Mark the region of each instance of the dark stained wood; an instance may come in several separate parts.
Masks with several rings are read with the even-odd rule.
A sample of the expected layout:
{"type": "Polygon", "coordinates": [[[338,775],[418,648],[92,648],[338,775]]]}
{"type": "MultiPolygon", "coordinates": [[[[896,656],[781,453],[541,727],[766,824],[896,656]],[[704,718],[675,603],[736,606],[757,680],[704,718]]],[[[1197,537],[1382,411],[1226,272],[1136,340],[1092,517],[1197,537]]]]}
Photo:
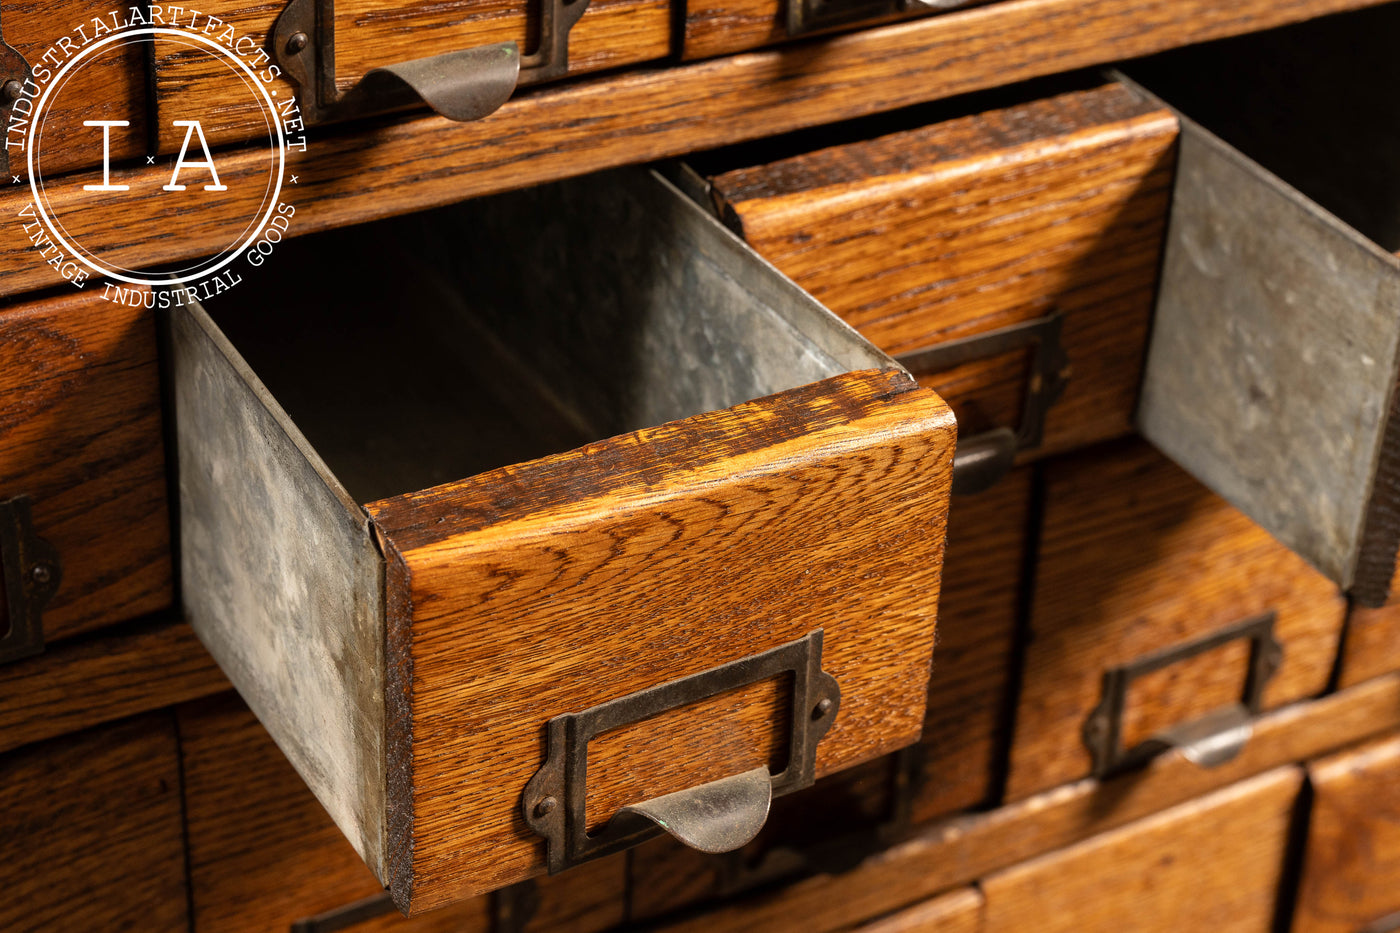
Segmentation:
{"type": "MultiPolygon", "coordinates": [[[[371,69],[514,39],[525,51],[535,48],[539,0],[453,0],[386,5],[372,0],[343,0],[335,6],[335,60],[337,84],[346,90],[371,69]]],[[[169,123],[196,109],[209,120],[203,125],[210,144],[240,142],[264,133],[264,112],[246,86],[210,53],[164,37],[157,37],[155,59],[157,113],[160,118],[160,151],[178,152],[185,131],[169,123]]],[[[671,12],[669,0],[594,0],[570,32],[569,75],[574,75],[638,64],[667,57],[671,47],[671,12]]],[[[265,0],[216,0],[199,8],[233,26],[239,35],[253,38],[262,50],[285,3],[265,0]]],[[[265,85],[282,99],[299,93],[295,82],[282,75],[265,85]]]]}
{"type": "Polygon", "coordinates": [[[120,631],[58,645],[42,655],[0,667],[0,751],[230,689],[223,675],[188,626],[171,622],[133,625],[120,631]]]}
{"type": "Polygon", "coordinates": [[[184,933],[188,930],[178,756],[174,727],[168,711],[60,739],[15,752],[0,761],[0,781],[6,804],[0,814],[0,864],[4,865],[7,893],[0,905],[0,928],[17,933],[63,930],[139,930],[154,933],[184,933]]]}
{"type": "Polygon", "coordinates": [[[173,599],[155,330],[152,313],[105,302],[94,290],[0,310],[0,498],[29,494],[36,531],[58,550],[62,582],[43,614],[44,635],[49,642],[167,607],[173,599]]]}
{"type": "MultiPolygon", "coordinates": [[[[394,893],[417,911],[538,872],[544,847],[520,817],[520,791],[543,761],[542,721],[764,651],[825,628],[822,666],[842,685],[840,714],[816,751],[818,777],[915,742],[922,722],[932,647],[955,427],[945,405],[901,373],[860,372],[367,506],[382,538],[406,567],[406,592],[388,600],[411,610],[412,687],[389,683],[389,694],[409,697],[413,745],[389,751],[412,759],[412,796],[389,801],[413,812],[412,887],[394,893]]],[[[727,721],[748,723],[694,743],[683,712],[672,718],[679,741],[636,743],[622,768],[605,770],[618,784],[595,791],[605,800],[639,801],[769,762],[770,707],[756,703],[727,721]],[[677,755],[677,748],[703,745],[707,760],[677,755]]],[[[390,657],[390,678],[404,668],[390,657]]]]}
{"type": "MultiPolygon", "coordinates": [[[[39,164],[46,180],[61,172],[102,165],[104,132],[98,127],[83,127],[83,121],[127,120],[130,127],[111,129],[110,153],[113,163],[138,159],[146,151],[147,136],[145,47],[139,43],[92,53],[67,79],[46,105],[39,164]]],[[[32,67],[48,69],[48,75],[38,74],[44,87],[49,87],[57,73],[52,60],[67,61],[58,47],[49,61],[42,58],[62,37],[73,41],[75,54],[80,41],[75,29],[81,26],[90,39],[96,35],[92,20],[99,17],[110,27],[110,11],[119,10],[125,16],[126,6],[99,0],[4,0],[0,7],[4,39],[25,57],[32,67]]],[[[24,164],[29,152],[10,148],[10,170],[27,182],[29,175],[24,164]]],[[[18,141],[18,133],[6,137],[18,141]]]]}
{"type": "MultiPolygon", "coordinates": [[[[292,923],[380,893],[381,887],[250,712],[232,694],[182,706],[178,711],[184,760],[196,933],[286,933],[292,923]]],[[[538,903],[530,929],[560,930],[564,933],[594,933],[618,924],[624,910],[622,857],[613,857],[537,883],[538,903]]],[[[352,927],[355,933],[490,933],[496,906],[489,895],[406,919],[394,912],[352,927]]]]}
{"type": "Polygon", "coordinates": [[[1315,762],[1308,771],[1313,790],[1303,876],[1294,913],[1293,933],[1353,933],[1400,911],[1400,738],[1392,737],[1315,762]]]}
{"type": "MultiPolygon", "coordinates": [[[[1175,118],[1117,85],[1107,85],[725,173],[712,181],[717,199],[754,248],[884,350],[895,355],[1038,318],[1055,309],[1064,316],[1062,339],[1072,373],[1067,388],[1047,418],[1045,441],[1032,455],[1064,450],[1128,433],[1141,371],[1174,166],[1175,118]]],[[[963,437],[997,427],[1019,427],[1029,359],[1025,350],[948,372],[915,374],[954,407],[963,437]]]]}
{"type": "Polygon", "coordinates": [[[980,886],[986,897],[986,933],[1011,933],[1034,929],[1046,933],[1136,930],[1145,933],[1175,933],[1183,930],[1268,931],[1273,920],[1292,814],[1303,776],[1301,769],[1284,767],[981,880],[980,886]]]}
{"type": "MultiPolygon", "coordinates": [[[[905,106],[998,85],[1372,5],[1380,0],[1195,0],[1166,4],[1142,0],[1013,0],[948,16],[938,16],[769,51],[679,67],[611,76],[523,94],[486,120],[464,125],[428,116],[342,130],[339,136],[315,135],[310,153],[290,160],[299,184],[284,197],[299,207],[293,234],[386,216],[623,164],[655,159],[905,106]]],[[[217,252],[229,235],[228,220],[192,202],[160,214],[160,222],[128,223],[128,216],[153,216],[124,202],[123,210],[73,217],[69,229],[87,248],[111,260],[140,265],[217,252]]],[[[21,241],[0,244],[0,295],[54,285],[56,278],[21,241]]],[[[265,154],[249,151],[219,159],[220,176],[231,188],[264,175],[265,154]]],[[[133,191],[155,200],[169,177],[167,167],[130,172],[133,191]]],[[[26,203],[20,192],[2,191],[0,213],[14,216],[26,203]]],[[[76,201],[76,195],[64,190],[54,200],[76,201]]]]}
{"type": "MultiPolygon", "coordinates": [[[[1131,440],[1052,462],[1046,468],[1045,510],[1028,644],[1011,757],[1007,795],[1012,800],[1088,775],[1092,761],[1080,735],[1085,720],[1101,700],[1103,672],[1159,650],[1188,643],[1270,610],[1276,613],[1275,633],[1283,646],[1283,663],[1263,694],[1268,709],[1323,692],[1336,656],[1345,603],[1329,580],[1143,442],[1131,440]]],[[[1133,687],[1125,719],[1126,746],[1165,729],[1241,700],[1244,690],[1245,652],[1241,642],[1171,667],[1133,687]]]]}
{"type": "Polygon", "coordinates": [[[870,856],[852,869],[834,874],[821,874],[778,890],[752,895],[702,915],[665,926],[664,930],[691,933],[723,933],[780,928],[800,916],[808,933],[830,933],[897,910],[1017,864],[1105,832],[1288,763],[1305,760],[1400,727],[1400,675],[1391,675],[1318,700],[1297,704],[1260,717],[1253,738],[1238,758],[1215,769],[1202,769],[1174,753],[1156,759],[1144,771],[1104,783],[1087,779],[984,814],[965,816],[930,826],[909,840],[870,856]]]}

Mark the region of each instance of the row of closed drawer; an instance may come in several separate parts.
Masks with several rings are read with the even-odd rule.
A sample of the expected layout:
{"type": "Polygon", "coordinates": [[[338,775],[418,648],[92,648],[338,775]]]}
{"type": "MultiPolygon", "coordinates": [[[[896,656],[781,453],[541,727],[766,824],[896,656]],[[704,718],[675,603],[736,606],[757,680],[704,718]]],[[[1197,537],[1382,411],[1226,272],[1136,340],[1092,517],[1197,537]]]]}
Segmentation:
{"type": "MultiPolygon", "coordinates": [[[[378,95],[361,80],[376,69],[397,69],[401,77],[434,63],[438,79],[418,93],[458,120],[481,115],[477,110],[455,111],[441,102],[468,87],[503,80],[476,53],[507,43],[528,54],[510,56],[509,87],[679,58],[694,59],[736,52],[821,32],[936,12],[959,20],[934,43],[978,48],[1009,27],[1048,44],[1055,55],[1055,36],[1037,23],[1043,12],[988,0],[940,0],[928,3],[876,0],[732,0],[702,4],[660,0],[501,0],[491,3],[415,3],[387,13],[362,0],[242,4],[219,1],[199,9],[157,4],[116,8],[90,0],[68,0],[53,6],[15,0],[0,6],[7,52],[0,66],[0,117],[6,118],[9,144],[0,154],[0,167],[27,181],[29,143],[43,143],[33,174],[41,178],[104,164],[170,166],[191,141],[185,121],[201,121],[200,139],[216,147],[260,141],[269,129],[270,108],[276,107],[302,152],[305,127],[403,107],[395,95],[378,95]],[[54,90],[43,102],[43,139],[24,140],[31,114],[50,81],[54,90]],[[102,47],[102,40],[121,30],[144,30],[127,41],[102,47]]],[[[1211,33],[1199,29],[1195,18],[1215,12],[1206,7],[1164,11],[1141,0],[1098,0],[1090,4],[1067,3],[1052,16],[1092,23],[1099,43],[1127,42],[1142,30],[1163,30],[1175,46],[1211,33]]],[[[1224,27],[1224,34],[1270,25],[1377,4],[1380,0],[1309,0],[1278,11],[1261,4],[1224,27]]]]}
{"type": "MultiPolygon", "coordinates": [[[[1124,822],[1111,815],[1129,794],[1119,781],[1083,789],[1080,822],[1059,847],[1016,862],[987,855],[983,838],[991,827],[1032,839],[1064,820],[1064,794],[1046,794],[1018,809],[971,817],[932,847],[946,877],[963,879],[926,901],[909,873],[915,858],[898,848],[847,871],[866,894],[836,904],[823,917],[699,899],[678,919],[648,917],[648,904],[675,900],[685,881],[652,852],[612,856],[554,878],[526,884],[407,920],[391,915],[391,903],[249,713],[233,697],[220,697],[32,746],[0,759],[0,770],[11,793],[1,848],[20,886],[0,914],[8,929],[36,931],[78,925],[107,929],[322,933],[344,930],[604,931],[642,920],[679,933],[692,929],[843,930],[969,929],[1166,930],[1203,927],[1247,931],[1287,928],[1301,933],[1389,929],[1400,906],[1395,860],[1400,740],[1390,736],[1314,759],[1305,767],[1260,767],[1183,804],[1165,798],[1124,822]]],[[[1298,728],[1335,730],[1334,744],[1349,731],[1337,708],[1313,713],[1305,703],[1298,728]]],[[[832,883],[818,875],[767,897],[810,901],[832,883]]]]}
{"type": "MultiPolygon", "coordinates": [[[[750,262],[659,182],[618,177],[440,215],[426,237],[414,221],[397,225],[399,271],[376,282],[356,277],[297,313],[326,322],[323,331],[279,327],[291,280],[248,282],[217,319],[277,396],[271,403],[212,320],[177,313],[171,326],[186,609],[217,656],[382,879],[428,906],[535,872],[544,855],[518,810],[521,792],[544,758],[544,721],[826,630],[820,663],[843,687],[835,725],[814,752],[813,775],[833,773],[918,737],[946,501],[950,425],[937,401],[750,262]],[[456,484],[453,478],[499,463],[740,401],[734,408],[456,484]],[[590,256],[562,222],[542,235],[519,218],[563,217],[560,206],[628,234],[590,256]],[[477,302],[494,287],[498,315],[484,330],[453,317],[464,295],[477,302]],[[527,365],[473,371],[463,354],[482,347],[499,360],[502,341],[527,365]],[[444,242],[505,274],[463,273],[444,242]],[[661,296],[642,307],[617,302],[620,282],[661,296]],[[632,674],[580,689],[623,656],[632,674]],[[415,840],[408,870],[391,862],[402,838],[415,840]],[[533,321],[498,311],[517,301],[540,311],[533,321]],[[411,286],[413,314],[387,319],[411,286]],[[505,846],[488,852],[462,843],[471,837],[505,846]],[[491,813],[464,835],[469,813],[491,813]]],[[[1046,485],[1031,632],[1010,782],[1013,797],[1102,769],[1173,724],[1225,706],[1267,707],[1322,692],[1333,662],[1344,608],[1334,589],[1235,513],[1143,452],[1128,450],[1046,485]],[[1158,624],[1141,624],[1133,569],[1153,566],[1146,539],[1180,549],[1184,577],[1203,582],[1195,600],[1154,592],[1158,624]],[[1200,651],[1157,666],[1133,663],[1182,644],[1200,651]],[[1263,677],[1271,630],[1284,645],[1277,676],[1263,677]],[[1099,597],[1084,601],[1085,580],[1104,580],[1099,597]],[[1080,739],[1098,721],[1110,742],[1080,739]]],[[[943,295],[949,308],[976,307],[973,328],[1041,318],[1057,303],[1072,368],[1063,404],[1081,413],[1057,430],[1051,408],[1043,447],[1061,450],[1128,430],[1177,121],[1118,87],[1028,105],[1007,120],[1024,137],[977,143],[978,119],[943,125],[964,178],[1030,180],[1022,193],[970,201],[965,248],[977,303],[943,295]],[[1084,286],[1025,288],[1022,273],[977,283],[1007,229],[1042,208],[1044,269],[1084,286]],[[1125,182],[1059,180],[1071,153],[1076,167],[1122,166],[1125,182]],[[1126,268],[1085,260],[1081,223],[1110,233],[1108,255],[1126,268]],[[1042,197],[1063,189],[1081,214],[1042,197]]],[[[626,734],[596,758],[580,811],[591,833],[619,807],[781,758],[784,738],[767,725],[788,699],[764,679],[745,694],[626,734]]],[[[942,642],[988,659],[986,676],[967,678],[989,737],[999,726],[1016,613],[959,621],[954,601],[945,605],[942,642]]],[[[1002,558],[957,571],[958,514],[945,586],[1006,604],[1010,593],[978,582],[1020,576],[1028,493],[1012,478],[1007,493],[1002,558]]],[[[354,232],[307,243],[303,257],[379,253],[354,232]]],[[[977,750],[947,757],[975,776],[993,771],[1000,744],[989,738],[977,750]]],[[[960,324],[906,314],[913,331],[936,337],[960,324]]],[[[931,689],[953,691],[962,667],[939,663],[931,689]]],[[[1277,189],[1246,162],[1245,194],[1277,189]]],[[[735,196],[725,196],[747,237],[758,228],[735,196]]],[[[948,797],[962,807],[983,797],[955,780],[948,797]]],[[[946,390],[970,425],[978,414],[953,384],[946,390]]],[[[55,613],[78,575],[66,558],[55,613]]],[[[1010,407],[986,392],[989,428],[1010,407]]],[[[925,180],[885,169],[906,195],[925,180]]],[[[57,526],[41,502],[34,513],[41,537],[57,526]]],[[[821,297],[870,330],[832,289],[821,297]]],[[[810,229],[787,237],[813,251],[810,229]]],[[[876,304],[893,289],[876,273],[876,304]]],[[[141,454],[160,448],[149,424],[141,454]]],[[[918,199],[885,200],[897,212],[918,199]]]]}

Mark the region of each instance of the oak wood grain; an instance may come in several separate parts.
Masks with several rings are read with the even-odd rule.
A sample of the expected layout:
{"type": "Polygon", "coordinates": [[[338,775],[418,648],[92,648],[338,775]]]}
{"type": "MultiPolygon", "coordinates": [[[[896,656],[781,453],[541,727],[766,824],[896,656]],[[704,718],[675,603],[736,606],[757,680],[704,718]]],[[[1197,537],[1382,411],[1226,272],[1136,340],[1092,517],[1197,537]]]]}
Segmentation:
{"type": "MultiPolygon", "coordinates": [[[[380,893],[382,888],[259,724],[237,697],[226,695],[184,705],[178,711],[184,762],[196,933],[286,933],[293,923],[380,893]]],[[[574,933],[594,933],[618,924],[624,908],[622,859],[616,856],[537,883],[537,904],[530,929],[548,929],[574,933]]],[[[496,908],[489,895],[407,919],[393,912],[351,927],[357,933],[490,933],[496,908]]]]}
{"type": "Polygon", "coordinates": [[[173,599],[155,329],[151,313],[106,302],[94,291],[16,305],[0,313],[0,497],[30,495],[35,532],[57,548],[62,574],[61,584],[42,614],[45,639],[53,641],[167,607],[173,599]]]}
{"type": "Polygon", "coordinates": [[[1390,590],[1393,595],[1381,607],[1369,608],[1354,604],[1348,616],[1338,683],[1348,686],[1382,674],[1400,670],[1400,570],[1391,584],[1390,590]]]}
{"type": "MultiPolygon", "coordinates": [[[[372,69],[513,39],[527,53],[536,49],[540,0],[450,0],[389,6],[369,0],[342,0],[334,6],[336,84],[345,91],[372,69]]],[[[205,130],[211,144],[237,143],[260,135],[265,127],[261,106],[241,81],[211,53],[162,36],[155,41],[155,86],[160,152],[178,151],[185,132],[169,123],[197,111],[206,117],[205,130]]],[[[593,0],[570,32],[568,71],[571,76],[663,59],[671,52],[671,10],[669,0],[593,0]]],[[[263,49],[286,2],[259,0],[215,0],[200,9],[223,20],[263,49]]],[[[282,75],[266,85],[283,99],[300,92],[295,82],[282,75]]]]}
{"type": "MultiPolygon", "coordinates": [[[[908,817],[917,825],[991,801],[1008,734],[1006,718],[1024,553],[1028,538],[1033,475],[1030,468],[1020,468],[983,495],[955,498],[950,514],[939,607],[938,638],[929,685],[927,710],[920,743],[907,751],[917,760],[908,817]]],[[[675,914],[719,895],[736,893],[821,865],[810,862],[815,848],[836,845],[832,840],[847,837],[850,856],[871,843],[873,830],[896,819],[893,791],[897,765],[893,759],[885,759],[828,777],[809,791],[776,801],[769,822],[757,839],[735,856],[719,861],[663,839],[635,851],[631,869],[631,920],[642,921],[675,914]]]]}
{"type": "MultiPolygon", "coordinates": [[[[1008,0],[991,6],[686,66],[619,74],[523,93],[487,120],[458,125],[437,117],[408,118],[316,136],[310,153],[290,159],[300,182],[286,197],[299,207],[294,234],[406,212],[610,167],[671,156],[899,107],[1375,4],[1381,0],[1197,0],[1168,4],[1136,0],[1008,0]]],[[[229,233],[226,221],[190,202],[164,211],[159,224],[128,222],[129,210],[76,218],[70,231],[92,251],[133,266],[203,255],[220,250],[229,233]]],[[[57,283],[52,269],[39,263],[24,241],[0,242],[0,296],[57,283]]],[[[220,176],[230,188],[264,176],[263,155],[245,150],[219,158],[220,176]]],[[[170,176],[165,166],[116,174],[155,199],[170,176]]],[[[12,217],[25,205],[22,194],[4,189],[0,194],[0,212],[12,217]]]]}
{"type": "Polygon", "coordinates": [[[41,655],[0,668],[0,751],[230,689],[226,680],[188,626],[170,621],[142,622],[93,637],[63,643],[41,655]]]}
{"type": "MultiPolygon", "coordinates": [[[[110,28],[110,10],[120,10],[125,17],[125,6],[98,0],[6,0],[0,6],[5,41],[23,55],[32,67],[48,69],[48,76],[29,86],[31,91],[38,85],[54,88],[42,112],[43,139],[39,147],[39,167],[47,180],[63,172],[101,165],[103,157],[103,129],[83,126],[84,121],[130,121],[130,127],[112,129],[110,140],[110,159],[115,163],[136,159],[147,151],[147,118],[145,46],[139,42],[92,52],[76,70],[71,71],[61,87],[53,83],[59,67],[68,59],[56,45],[61,37],[77,48],[81,43],[76,29],[81,28],[90,39],[95,36],[94,18],[100,19],[110,28]],[[42,57],[54,47],[49,60],[42,57]]],[[[9,151],[11,171],[28,182],[29,174],[25,166],[29,150],[12,147],[9,151]]],[[[7,139],[18,142],[19,133],[7,133],[7,139]]]]}
{"type": "MultiPolygon", "coordinates": [[[[859,763],[917,740],[923,716],[944,537],[955,427],[945,405],[901,373],[860,372],[498,471],[368,505],[381,537],[405,563],[407,592],[389,600],[411,607],[412,686],[391,682],[400,665],[390,657],[390,695],[406,694],[412,710],[412,748],[391,749],[390,756],[412,756],[412,797],[389,802],[413,812],[412,887],[394,895],[417,910],[537,873],[544,848],[520,817],[520,791],[544,760],[542,724],[550,718],[751,655],[825,629],[822,668],[838,679],[843,697],[839,716],[816,750],[818,776],[859,763]],[[492,781],[463,780],[485,772],[492,781]]],[[[621,788],[599,792],[608,799],[638,801],[695,785],[698,776],[662,746],[648,742],[616,776],[621,788]]],[[[767,752],[730,734],[709,745],[710,767],[733,775],[766,762],[767,752]]]]}
{"type": "MultiPolygon", "coordinates": [[[[787,41],[787,0],[690,0],[686,5],[683,27],[682,58],[697,59],[736,52],[787,41]]],[[[883,16],[871,17],[847,24],[843,28],[866,28],[926,11],[915,7],[910,11],[883,16]]],[[[990,0],[957,0],[957,7],[975,6],[990,0]]],[[[939,5],[944,11],[954,4],[943,3],[939,5]]]]}
{"type": "Polygon", "coordinates": [[[62,930],[140,930],[155,933],[185,933],[188,929],[177,744],[171,716],[167,711],[32,746],[0,759],[0,786],[4,787],[6,804],[0,816],[0,859],[7,881],[7,896],[0,904],[0,928],[17,933],[62,930]]]}
{"type": "Polygon", "coordinates": [[[1293,810],[1303,777],[1301,769],[1284,767],[981,880],[986,900],[986,933],[1034,929],[1048,933],[1134,930],[1152,933],[1186,930],[1267,931],[1273,920],[1293,810]]]}
{"type": "Polygon", "coordinates": [[[1292,929],[1296,933],[1352,933],[1400,911],[1400,738],[1392,737],[1312,763],[1308,772],[1313,791],[1303,872],[1292,929]]]}
{"type": "Polygon", "coordinates": [[[910,816],[916,824],[991,801],[996,789],[993,784],[1009,735],[1007,708],[1009,704],[1023,570],[1030,531],[1033,476],[1030,468],[1020,468],[983,494],[957,497],[951,509],[939,609],[939,629],[920,748],[920,768],[910,816]]]}
{"type": "Polygon", "coordinates": [[[906,841],[870,856],[854,867],[836,874],[820,874],[778,890],[756,893],[701,915],[667,924],[660,929],[690,933],[734,933],[782,926],[792,917],[803,917],[810,933],[832,933],[873,917],[888,914],[997,871],[1062,848],[1290,762],[1305,760],[1400,727],[1400,675],[1389,675],[1319,700],[1296,704],[1260,717],[1253,737],[1238,758],[1215,769],[1202,769],[1173,752],[1154,760],[1145,770],[1106,782],[1086,779],[983,814],[959,817],[929,826],[906,841]]]}
{"type": "MultiPolygon", "coordinates": [[[[1039,318],[1054,308],[1064,316],[1062,340],[1072,370],[1067,388],[1048,416],[1040,455],[1118,436],[1129,432],[1154,294],[1174,164],[1176,118],[1117,85],[1106,85],[725,173],[712,180],[716,196],[754,248],[888,353],[897,354],[1039,318]]],[[[1029,359],[1024,351],[944,373],[914,373],[952,405],[965,436],[991,428],[1019,427],[1029,359]]]]}
{"type": "MultiPolygon", "coordinates": [[[[1091,760],[1080,729],[1102,697],[1103,672],[1164,648],[1188,643],[1268,611],[1276,612],[1275,635],[1283,644],[1283,663],[1263,694],[1266,709],[1323,692],[1336,656],[1345,603],[1333,584],[1257,526],[1140,440],[1100,447],[1046,466],[1045,509],[1025,665],[1012,749],[1007,795],[1014,800],[1089,774],[1091,760]]],[[[1244,692],[1242,649],[1236,647],[1174,666],[1132,690],[1126,731],[1131,741],[1239,701],[1244,692]]]]}
{"type": "MultiPolygon", "coordinates": [[[[969,887],[941,895],[908,909],[854,928],[852,933],[980,933],[985,927],[985,898],[977,888],[969,887]]],[[[793,929],[802,929],[801,925],[795,925],[793,929]]]]}

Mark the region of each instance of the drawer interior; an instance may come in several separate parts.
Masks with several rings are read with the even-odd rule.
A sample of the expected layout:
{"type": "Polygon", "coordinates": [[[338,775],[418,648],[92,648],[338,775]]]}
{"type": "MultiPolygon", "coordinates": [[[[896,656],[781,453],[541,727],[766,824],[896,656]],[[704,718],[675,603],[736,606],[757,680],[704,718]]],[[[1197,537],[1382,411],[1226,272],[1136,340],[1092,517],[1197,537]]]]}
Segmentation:
{"type": "MultiPolygon", "coordinates": [[[[209,306],[178,306],[164,320],[177,468],[182,609],[195,631],[332,818],[404,909],[415,911],[519,881],[549,865],[566,841],[557,818],[540,832],[522,820],[522,794],[546,768],[546,724],[800,642],[820,646],[820,671],[841,683],[840,714],[821,743],[799,739],[801,767],[784,767],[762,743],[774,730],[721,728],[684,705],[673,728],[588,751],[598,820],[625,802],[649,800],[771,764],[806,780],[914,742],[923,720],[956,428],[947,406],[657,175],[631,169],[279,245],[271,260],[209,306]]],[[[733,718],[775,721],[808,696],[794,682],[780,703],[745,703],[733,718]]]]}
{"type": "Polygon", "coordinates": [[[285,242],[263,268],[247,273],[238,288],[205,304],[207,312],[357,502],[387,498],[580,446],[586,442],[723,408],[857,369],[889,369],[894,365],[758,260],[654,176],[633,172],[511,195],[285,242]]]}

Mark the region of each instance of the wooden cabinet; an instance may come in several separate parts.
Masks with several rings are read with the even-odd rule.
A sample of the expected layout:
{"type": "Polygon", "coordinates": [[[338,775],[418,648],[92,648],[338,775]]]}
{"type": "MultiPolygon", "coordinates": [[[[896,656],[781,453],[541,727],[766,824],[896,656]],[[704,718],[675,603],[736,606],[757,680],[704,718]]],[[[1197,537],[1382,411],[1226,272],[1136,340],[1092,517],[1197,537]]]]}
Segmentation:
{"type": "Polygon", "coordinates": [[[173,600],[155,320],[151,311],[118,306],[89,291],[80,296],[35,300],[0,311],[0,519],[0,559],[4,593],[0,609],[0,660],[41,651],[44,644],[167,607],[173,600]]]}
{"type": "MultiPolygon", "coordinates": [[[[256,3],[216,0],[201,9],[272,54],[262,60],[267,86],[282,101],[296,97],[295,115],[312,125],[423,104],[423,98],[396,95],[371,83],[355,88],[369,72],[434,59],[431,101],[493,76],[493,61],[461,54],[510,42],[521,86],[666,58],[671,48],[672,9],[669,0],[465,0],[445,3],[414,2],[388,9],[372,0],[262,0],[256,3]]],[[[154,97],[161,122],[157,145],[161,152],[178,152],[185,132],[169,122],[195,109],[205,117],[205,132],[211,143],[235,143],[261,137],[266,128],[265,105],[238,80],[230,80],[229,69],[217,54],[177,36],[161,36],[154,41],[154,97]]],[[[419,70],[400,70],[417,82],[419,70]]]]}
{"type": "Polygon", "coordinates": [[[1323,693],[1335,660],[1346,603],[1333,584],[1244,516],[1143,443],[1131,440],[1058,460],[1047,466],[1044,517],[1007,794],[1012,800],[1086,775],[1120,770],[1169,745],[1196,746],[1207,764],[1219,742],[1238,744],[1247,738],[1249,714],[1323,693]]]}
{"type": "Polygon", "coordinates": [[[179,460],[184,608],[197,632],[353,844],[403,905],[416,911],[611,850],[637,836],[618,809],[764,769],[778,794],[918,740],[927,695],[955,428],[945,404],[754,257],[708,216],[653,175],[629,172],[288,246],[284,269],[334,262],[366,273],[328,281],[302,305],[300,335],[286,334],[275,275],[248,282],[221,304],[173,309],[170,321],[179,460]]]}
{"type": "Polygon", "coordinates": [[[1312,763],[1308,771],[1312,791],[1304,865],[1292,927],[1293,933],[1347,933],[1392,930],[1400,923],[1400,738],[1392,737],[1312,763]]]}
{"type": "Polygon", "coordinates": [[[1291,820],[1302,778],[1300,769],[1290,768],[1269,773],[981,880],[986,902],[985,933],[1028,930],[1087,932],[1131,929],[1151,933],[1193,929],[1266,933],[1273,928],[1291,820]]]}
{"type": "Polygon", "coordinates": [[[30,746],[0,758],[0,781],[6,804],[0,817],[0,850],[10,891],[0,907],[0,927],[18,933],[65,929],[150,931],[154,933],[186,933],[188,925],[179,760],[173,719],[167,711],[30,746]]]}
{"type": "MultiPolygon", "coordinates": [[[[0,154],[0,169],[8,163],[11,174],[29,181],[31,150],[24,138],[32,129],[43,134],[32,172],[51,186],[62,173],[101,165],[104,157],[104,129],[83,124],[92,121],[123,121],[130,124],[111,133],[107,153],[113,165],[133,161],[145,153],[151,117],[147,109],[147,74],[144,45],[138,41],[96,45],[98,38],[112,31],[112,17],[127,15],[125,7],[96,0],[5,0],[0,5],[0,22],[4,40],[32,70],[32,80],[22,80],[18,70],[13,80],[20,80],[24,90],[15,102],[0,97],[0,118],[5,118],[5,148],[0,154]],[[67,68],[82,53],[81,66],[67,68]]],[[[9,79],[8,60],[0,63],[0,74],[9,79]]]]}
{"type": "Polygon", "coordinates": [[[726,171],[709,179],[717,210],[754,248],[945,398],[959,417],[960,455],[1039,456],[1122,435],[1130,430],[1160,256],[1176,136],[1176,118],[1118,84],[1071,90],[1043,99],[726,171]]]}

